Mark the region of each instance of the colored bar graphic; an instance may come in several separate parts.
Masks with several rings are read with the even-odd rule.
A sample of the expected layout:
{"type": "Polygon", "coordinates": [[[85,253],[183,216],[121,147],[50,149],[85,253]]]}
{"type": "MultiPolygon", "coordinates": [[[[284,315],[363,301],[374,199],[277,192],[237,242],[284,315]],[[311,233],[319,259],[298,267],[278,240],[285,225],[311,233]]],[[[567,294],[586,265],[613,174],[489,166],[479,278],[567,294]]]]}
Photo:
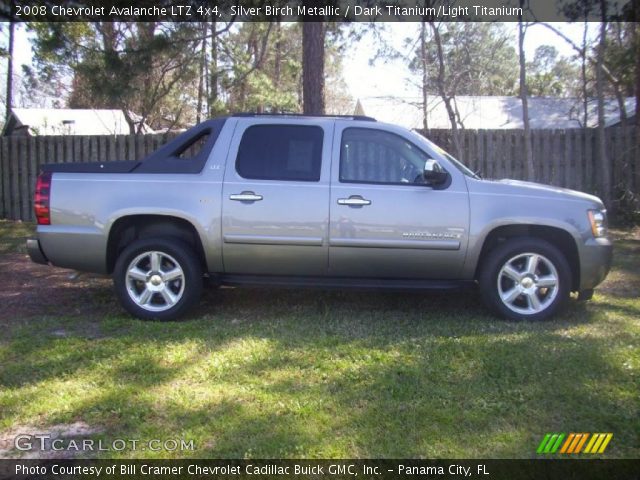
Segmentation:
{"type": "Polygon", "coordinates": [[[564,439],[565,435],[564,433],[560,433],[555,443],[550,452],[551,453],[556,453],[556,452],[560,446],[563,439],[564,439]]]}
{"type": "Polygon", "coordinates": [[[574,451],[578,443],[582,437],[582,434],[576,434],[572,443],[567,452],[569,454],[575,453],[574,452],[574,451]]]}
{"type": "Polygon", "coordinates": [[[535,451],[539,454],[543,453],[544,449],[544,448],[546,445],[551,436],[551,434],[546,434],[545,436],[538,447],[537,451],[535,451]]]}
{"type": "Polygon", "coordinates": [[[613,436],[613,433],[569,433],[568,435],[564,433],[547,433],[542,440],[537,449],[537,454],[552,454],[556,453],[565,454],[577,454],[581,453],[590,454],[599,454],[604,453],[613,436]]]}
{"type": "Polygon", "coordinates": [[[592,436],[585,449],[585,453],[591,453],[591,450],[593,445],[597,439],[598,435],[596,434],[592,435],[592,436]]]}
{"type": "Polygon", "coordinates": [[[603,453],[607,447],[613,436],[613,433],[599,433],[593,435],[592,441],[590,441],[585,450],[585,453],[595,454],[598,453],[603,453]]]}
{"type": "Polygon", "coordinates": [[[582,433],[582,437],[575,450],[574,453],[580,453],[581,450],[589,435],[588,433],[584,433],[583,435],[582,433]]]}
{"type": "Polygon", "coordinates": [[[609,443],[612,438],[613,434],[612,433],[608,433],[605,438],[598,452],[600,454],[604,452],[609,443]]]}
{"type": "Polygon", "coordinates": [[[574,433],[570,433],[566,441],[560,451],[560,453],[565,454],[569,446],[572,442],[575,436],[575,434],[574,433]]]}
{"type": "Polygon", "coordinates": [[[557,441],[558,434],[553,434],[547,444],[544,450],[544,453],[551,453],[551,449],[555,443],[556,439],[557,441]]]}
{"type": "Polygon", "coordinates": [[[597,453],[598,450],[602,442],[606,436],[605,434],[598,434],[597,433],[598,437],[595,443],[592,448],[592,451],[589,453],[597,453]]]}

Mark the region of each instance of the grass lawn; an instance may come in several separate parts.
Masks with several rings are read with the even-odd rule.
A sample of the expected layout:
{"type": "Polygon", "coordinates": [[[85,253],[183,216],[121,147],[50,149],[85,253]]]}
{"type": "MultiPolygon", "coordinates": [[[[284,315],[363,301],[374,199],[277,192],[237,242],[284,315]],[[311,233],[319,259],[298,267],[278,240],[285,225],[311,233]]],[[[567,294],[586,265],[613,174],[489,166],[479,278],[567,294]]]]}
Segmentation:
{"type": "MultiPolygon", "coordinates": [[[[614,437],[603,457],[640,457],[640,229],[616,231],[615,268],[590,303],[572,301],[566,313],[550,322],[516,323],[498,319],[485,312],[475,292],[401,294],[296,290],[221,289],[207,292],[196,314],[182,323],[146,323],[127,316],[116,303],[109,281],[101,280],[89,290],[78,285],[76,295],[98,313],[73,314],[60,305],[61,314],[54,311],[0,320],[0,438],[13,438],[16,433],[62,431],[71,437],[101,439],[108,444],[115,439],[193,439],[195,451],[126,451],[102,453],[106,457],[169,458],[192,457],[330,457],[531,458],[546,432],[612,432],[614,437]]],[[[0,256],[14,255],[32,226],[1,221],[0,256]]]]}
{"type": "Polygon", "coordinates": [[[15,252],[26,253],[26,248],[25,246],[26,238],[33,234],[35,227],[32,223],[22,222],[14,222],[0,219],[0,254],[5,254],[15,252]]]}

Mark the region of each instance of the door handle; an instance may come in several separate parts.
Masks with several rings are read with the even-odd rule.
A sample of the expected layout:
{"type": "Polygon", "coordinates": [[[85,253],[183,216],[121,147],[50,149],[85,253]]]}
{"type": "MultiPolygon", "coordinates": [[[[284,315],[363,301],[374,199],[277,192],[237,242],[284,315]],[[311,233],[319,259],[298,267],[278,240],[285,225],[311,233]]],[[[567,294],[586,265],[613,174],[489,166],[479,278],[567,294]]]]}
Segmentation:
{"type": "Polygon", "coordinates": [[[245,202],[251,202],[260,201],[263,199],[263,195],[258,195],[250,191],[246,191],[239,194],[231,194],[229,197],[230,200],[245,202]]]}
{"type": "Polygon", "coordinates": [[[371,204],[371,201],[363,198],[360,196],[351,196],[348,198],[341,198],[336,202],[340,205],[345,205],[350,206],[359,207],[371,204]]]}

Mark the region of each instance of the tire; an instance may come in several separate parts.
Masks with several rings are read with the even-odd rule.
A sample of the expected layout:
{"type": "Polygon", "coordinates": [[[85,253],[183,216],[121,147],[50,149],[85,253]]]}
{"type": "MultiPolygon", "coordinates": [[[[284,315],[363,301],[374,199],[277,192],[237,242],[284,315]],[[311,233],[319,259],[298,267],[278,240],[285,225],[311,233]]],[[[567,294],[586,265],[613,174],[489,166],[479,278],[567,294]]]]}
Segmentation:
{"type": "Polygon", "coordinates": [[[174,320],[182,316],[199,301],[202,292],[203,272],[198,258],[191,247],[182,241],[174,238],[146,238],[134,242],[125,248],[116,261],[113,276],[116,293],[122,306],[135,317],[145,320],[156,320],[165,321],[174,320]]]}
{"type": "Polygon", "coordinates": [[[518,237],[510,239],[492,250],[485,261],[478,280],[483,301],[492,310],[499,315],[511,320],[520,320],[539,321],[547,319],[559,312],[567,303],[571,288],[571,270],[563,253],[553,245],[543,239],[518,237]]]}

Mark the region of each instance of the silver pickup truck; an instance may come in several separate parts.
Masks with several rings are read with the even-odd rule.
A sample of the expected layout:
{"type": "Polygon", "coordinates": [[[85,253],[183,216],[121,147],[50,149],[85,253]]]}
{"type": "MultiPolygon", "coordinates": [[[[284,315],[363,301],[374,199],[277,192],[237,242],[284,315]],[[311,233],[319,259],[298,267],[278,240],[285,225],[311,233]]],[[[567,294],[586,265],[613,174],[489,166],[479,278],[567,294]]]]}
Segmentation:
{"type": "Polygon", "coordinates": [[[555,187],[510,180],[486,181],[434,144],[414,132],[365,117],[319,117],[249,114],[213,119],[195,126],[141,161],[44,165],[37,182],[34,206],[38,223],[37,238],[29,239],[26,246],[33,261],[83,271],[112,274],[117,295],[124,308],[138,318],[164,320],[179,318],[199,300],[205,276],[218,285],[308,286],[401,289],[455,288],[467,283],[477,284],[484,302],[497,314],[512,319],[542,320],[556,313],[568,300],[571,292],[578,292],[578,299],[589,299],[610,268],[612,253],[603,203],[594,196],[555,187]]]}

